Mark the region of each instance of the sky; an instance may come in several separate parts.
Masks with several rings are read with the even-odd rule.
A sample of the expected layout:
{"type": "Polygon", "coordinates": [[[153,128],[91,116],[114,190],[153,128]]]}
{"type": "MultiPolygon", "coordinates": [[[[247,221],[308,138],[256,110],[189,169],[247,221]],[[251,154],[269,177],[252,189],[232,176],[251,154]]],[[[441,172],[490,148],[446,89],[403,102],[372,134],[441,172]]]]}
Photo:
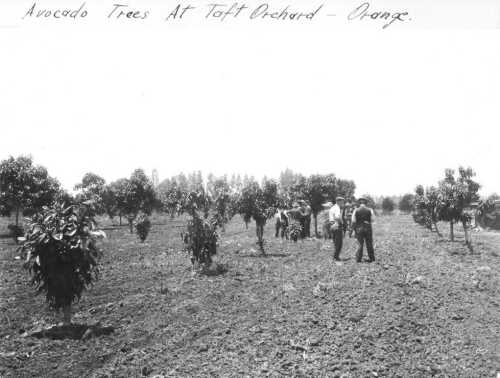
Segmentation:
{"type": "MultiPolygon", "coordinates": [[[[356,182],[357,194],[390,195],[411,192],[417,184],[431,186],[444,176],[444,168],[474,167],[484,195],[500,191],[500,131],[500,6],[481,1],[459,10],[449,26],[432,7],[416,9],[422,17],[411,26],[398,25],[385,29],[369,24],[329,25],[325,20],[310,24],[188,21],[176,24],[149,21],[141,24],[90,20],[82,23],[19,20],[32,3],[6,0],[0,22],[0,129],[0,159],[23,154],[32,155],[36,163],[43,165],[69,190],[88,172],[95,172],[109,181],[128,176],[135,168],[158,169],[160,180],[183,171],[202,170],[205,174],[244,173],[258,177],[276,177],[287,167],[302,174],[331,173],[356,182]],[[481,16],[490,17],[482,25],[481,16]]],[[[313,8],[305,2],[297,1],[297,7],[313,8]]],[[[443,1],[439,11],[444,14],[447,2],[443,1]]],[[[61,3],[47,1],[46,6],[61,3]]],[[[88,5],[103,6],[91,1],[88,5]]]]}

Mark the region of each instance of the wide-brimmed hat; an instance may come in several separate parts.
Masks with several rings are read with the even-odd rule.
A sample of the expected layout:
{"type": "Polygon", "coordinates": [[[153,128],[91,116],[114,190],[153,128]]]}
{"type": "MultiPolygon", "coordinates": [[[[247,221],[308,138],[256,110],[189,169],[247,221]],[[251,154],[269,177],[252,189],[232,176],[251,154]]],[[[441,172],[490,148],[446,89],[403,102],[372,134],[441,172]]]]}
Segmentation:
{"type": "Polygon", "coordinates": [[[336,199],[336,201],[345,201],[345,198],[340,196],[337,196],[336,199]]]}
{"type": "Polygon", "coordinates": [[[360,203],[363,202],[366,203],[364,204],[368,203],[368,199],[364,197],[360,197],[360,199],[359,197],[357,201],[360,203]]]}

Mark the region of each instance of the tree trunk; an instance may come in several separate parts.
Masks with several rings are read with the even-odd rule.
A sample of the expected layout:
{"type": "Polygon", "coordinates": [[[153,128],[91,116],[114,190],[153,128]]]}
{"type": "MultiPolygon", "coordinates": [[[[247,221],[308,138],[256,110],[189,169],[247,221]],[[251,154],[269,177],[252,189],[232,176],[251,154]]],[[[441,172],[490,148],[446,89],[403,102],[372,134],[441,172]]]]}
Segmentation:
{"type": "Polygon", "coordinates": [[[466,221],[463,221],[462,223],[463,225],[465,237],[465,243],[466,245],[469,249],[471,253],[473,252],[472,241],[472,237],[469,225],[466,221]]]}
{"type": "Polygon", "coordinates": [[[63,325],[66,326],[71,324],[71,304],[66,306],[65,305],[62,309],[63,313],[63,325]]]}
{"type": "Polygon", "coordinates": [[[122,226],[122,216],[120,213],[119,218],[119,225],[122,226]]]}
{"type": "Polygon", "coordinates": [[[454,241],[454,225],[453,221],[450,221],[450,237],[451,241],[454,241]]]}
{"type": "Polygon", "coordinates": [[[19,218],[20,208],[18,207],[16,207],[16,228],[19,224],[19,218]]]}
{"type": "Polygon", "coordinates": [[[128,221],[129,225],[130,233],[133,234],[133,219],[130,219],[129,217],[128,221]]]}
{"type": "Polygon", "coordinates": [[[317,218],[317,213],[315,213],[313,214],[314,218],[314,222],[315,236],[317,238],[319,237],[318,233],[317,218]]]}
{"type": "Polygon", "coordinates": [[[265,253],[264,248],[263,232],[264,226],[261,222],[256,221],[256,233],[258,241],[258,245],[261,252],[263,254],[265,253]]]}
{"type": "Polygon", "coordinates": [[[248,231],[248,222],[245,222],[246,228],[248,231]]]}
{"type": "Polygon", "coordinates": [[[439,230],[436,222],[432,223],[434,224],[434,227],[436,232],[439,237],[443,236],[442,235],[439,230]]]}

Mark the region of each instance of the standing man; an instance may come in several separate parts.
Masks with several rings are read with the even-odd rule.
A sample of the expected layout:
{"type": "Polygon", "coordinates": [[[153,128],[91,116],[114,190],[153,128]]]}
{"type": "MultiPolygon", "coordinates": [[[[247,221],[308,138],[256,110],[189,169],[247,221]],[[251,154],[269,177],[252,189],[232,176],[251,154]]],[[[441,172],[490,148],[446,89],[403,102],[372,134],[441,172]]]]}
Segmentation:
{"type": "Polygon", "coordinates": [[[288,241],[288,230],[289,222],[288,217],[286,213],[286,210],[280,209],[279,208],[277,212],[275,215],[275,230],[276,228],[275,237],[278,238],[281,232],[281,239],[286,238],[288,241]]]}
{"type": "Polygon", "coordinates": [[[343,240],[343,209],[345,201],[343,197],[337,197],[335,205],[333,205],[329,212],[329,220],[334,242],[335,249],[334,252],[334,261],[339,261],[340,260],[339,256],[342,248],[343,240]]]}
{"type": "Polygon", "coordinates": [[[310,204],[305,203],[305,217],[306,215],[305,224],[305,237],[310,238],[311,236],[310,231],[311,227],[312,209],[309,205],[310,204]]]}
{"type": "Polygon", "coordinates": [[[355,228],[356,236],[359,244],[356,258],[358,263],[362,261],[363,247],[365,241],[369,259],[369,263],[375,261],[373,242],[372,225],[374,221],[374,211],[366,206],[368,202],[366,198],[358,198],[359,206],[352,214],[352,224],[355,228]]]}
{"type": "MultiPolygon", "coordinates": [[[[344,220],[343,229],[343,237],[345,237],[347,231],[350,231],[352,226],[351,222],[352,218],[352,214],[353,210],[351,202],[347,200],[343,210],[343,222],[344,220]]],[[[351,236],[351,233],[348,234],[351,236]]]]}

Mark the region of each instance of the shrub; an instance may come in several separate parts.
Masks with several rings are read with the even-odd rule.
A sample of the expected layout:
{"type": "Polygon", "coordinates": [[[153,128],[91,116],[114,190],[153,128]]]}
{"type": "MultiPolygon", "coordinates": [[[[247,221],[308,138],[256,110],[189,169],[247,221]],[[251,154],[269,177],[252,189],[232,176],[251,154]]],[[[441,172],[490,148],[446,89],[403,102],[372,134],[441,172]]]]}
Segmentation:
{"type": "Polygon", "coordinates": [[[385,197],[382,202],[382,207],[383,213],[387,214],[391,214],[394,210],[395,208],[395,204],[393,200],[389,197],[385,197]]]}
{"type": "Polygon", "coordinates": [[[208,266],[212,263],[212,256],[216,254],[218,235],[216,230],[217,228],[217,221],[213,219],[211,220],[202,219],[196,212],[194,212],[186,227],[186,231],[181,235],[185,246],[185,250],[191,254],[191,261],[193,265],[196,263],[208,266]]]}
{"type": "Polygon", "coordinates": [[[139,216],[139,217],[136,221],[135,226],[137,234],[141,242],[145,242],[151,228],[151,223],[149,219],[146,215],[143,214],[139,216]]]}
{"type": "Polygon", "coordinates": [[[297,223],[293,223],[289,226],[288,233],[289,231],[289,236],[292,241],[297,242],[298,238],[301,236],[302,232],[302,227],[297,223]]]}
{"type": "Polygon", "coordinates": [[[83,291],[98,278],[98,260],[100,252],[96,245],[97,238],[106,236],[103,231],[98,230],[95,222],[86,206],[71,206],[66,208],[59,203],[50,208],[45,207],[30,219],[21,249],[26,255],[25,267],[32,276],[31,284],[36,287],[37,291],[45,293],[47,301],[52,309],[58,310],[62,309],[64,313],[64,323],[68,324],[71,320],[71,304],[80,299],[83,291]]]}

